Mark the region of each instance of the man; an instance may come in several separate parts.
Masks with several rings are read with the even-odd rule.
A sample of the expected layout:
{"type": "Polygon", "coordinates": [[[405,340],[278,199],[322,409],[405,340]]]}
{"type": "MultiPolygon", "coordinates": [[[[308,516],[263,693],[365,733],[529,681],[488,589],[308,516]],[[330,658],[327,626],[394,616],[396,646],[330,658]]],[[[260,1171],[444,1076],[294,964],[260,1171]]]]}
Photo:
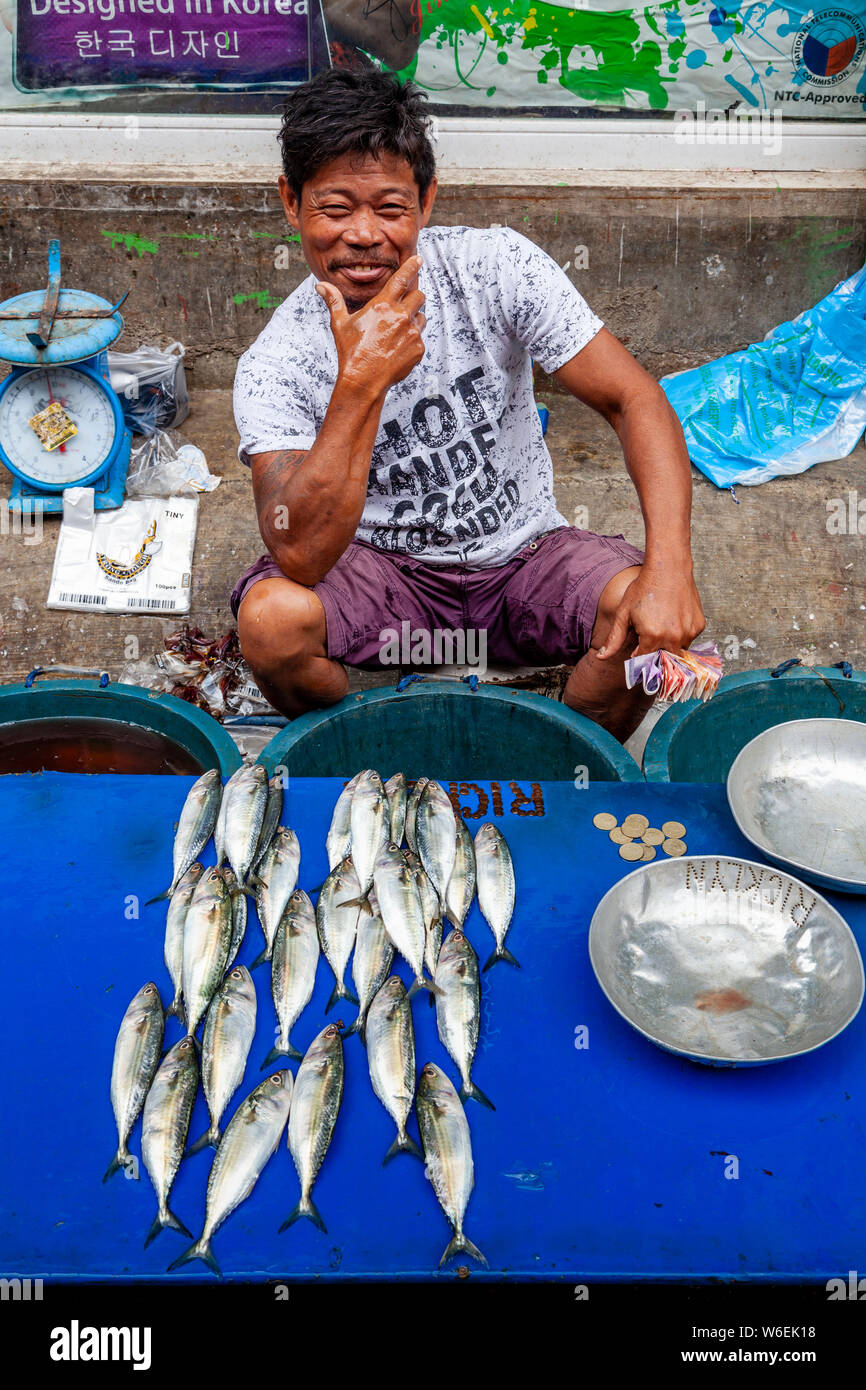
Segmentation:
{"type": "Polygon", "coordinates": [[[641,720],[650,701],[625,687],[623,660],[635,651],[685,648],[705,626],[690,556],[690,468],[681,428],[660,387],[605,328],[554,261],[525,238],[507,229],[428,228],[436,191],[435,164],[419,92],[379,72],[329,70],[292,93],[280,132],[284,171],[278,185],[288,221],[298,232],[311,276],[289,296],[239,364],[234,391],[241,459],[250,464],[260,530],[268,551],[239,581],[232,596],[242,650],[268,700],[290,716],[341,700],[349,685],[343,664],[377,667],[388,630],[483,632],[493,662],[574,662],[562,699],[625,740],[641,720]],[[532,357],[570,392],[602,413],[617,432],[642,505],[646,534],[646,556],[622,538],[600,536],[571,527],[555,508],[550,461],[532,395],[532,357]]]}

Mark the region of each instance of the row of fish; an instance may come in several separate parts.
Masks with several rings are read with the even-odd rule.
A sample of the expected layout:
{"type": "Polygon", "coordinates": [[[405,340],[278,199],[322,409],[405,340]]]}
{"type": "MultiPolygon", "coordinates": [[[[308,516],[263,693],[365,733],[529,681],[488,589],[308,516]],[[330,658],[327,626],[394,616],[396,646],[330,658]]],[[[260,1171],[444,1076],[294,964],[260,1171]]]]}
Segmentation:
{"type": "Polygon", "coordinates": [[[461,1231],[473,1180],[470,1134],[461,1100],[474,1099],[494,1108],[470,1077],[480,1026],[480,975],[477,956],[462,928],[475,892],[496,944],[485,968],[502,959],[518,964],[504,945],[515,901],[514,876],[507,845],[495,825],[482,826],[474,840],[439,783],[421,778],[410,794],[402,773],[385,783],[370,769],[355,776],[338,798],[326,844],[330,869],[315,906],[297,885],[301,852],[294,832],[281,826],[282,787],[258,767],[241,769],[222,790],[218,772],[206,773],[192,788],[177,824],[166,926],[165,956],[175,993],[168,1011],[181,1019],[188,1033],[160,1059],[164,1020],[157,987],[148,982],[130,1003],[117,1039],[111,1089],[120,1145],[105,1178],[129,1163],[128,1136],[143,1109],[142,1155],[157,1194],[159,1208],[146,1244],[166,1225],[189,1235],[167,1204],[183,1153],[201,1073],[211,1125],[187,1153],[212,1145],[217,1149],[208,1184],[203,1235],[170,1268],[199,1257],[216,1269],[209,1242],[217,1228],[250,1192],[288,1124],[288,1143],[301,1183],[301,1199],[281,1230],[303,1215],[324,1229],[310,1193],[332,1136],[342,1096],[344,1071],[341,1023],[325,1027],[302,1057],[290,1040],[292,1029],[312,996],[321,947],[336,978],[328,1009],[340,998],[359,1004],[359,1015],[343,1036],[358,1032],[366,1045],[372,1087],[398,1128],[385,1162],[400,1152],[421,1154],[405,1127],[415,1101],[427,1174],[455,1232],[442,1261],[459,1251],[484,1258],[461,1231]],[[246,894],[254,894],[265,945],[256,963],[270,959],[272,992],[279,1028],[265,1067],[283,1055],[302,1061],[297,1076],[279,1071],[255,1088],[220,1136],[221,1117],[243,1077],[256,1027],[256,992],[248,969],[234,962],[246,931],[246,894]],[[434,1062],[423,1067],[415,1096],[415,1047],[410,998],[421,987],[435,1000],[438,1034],[461,1075],[460,1094],[434,1062]],[[415,980],[409,991],[391,969],[397,951],[408,963],[415,980]],[[213,833],[218,865],[205,870],[197,859],[213,833]],[[343,981],[354,949],[352,969],[357,998],[343,981]],[[195,1033],[204,1019],[200,1063],[195,1033]],[[443,917],[456,925],[442,941],[443,917]]]}

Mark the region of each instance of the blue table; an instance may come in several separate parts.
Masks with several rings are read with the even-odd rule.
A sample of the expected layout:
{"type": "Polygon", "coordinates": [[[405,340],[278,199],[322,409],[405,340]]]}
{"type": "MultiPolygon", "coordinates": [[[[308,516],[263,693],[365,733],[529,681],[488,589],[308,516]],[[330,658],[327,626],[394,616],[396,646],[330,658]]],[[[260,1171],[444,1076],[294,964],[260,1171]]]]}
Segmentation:
{"type": "MultiPolygon", "coordinates": [[[[730,819],[722,786],[549,783],[538,788],[482,785],[460,795],[473,826],[482,796],[512,847],[518,882],[517,906],[509,942],[523,969],[497,965],[484,979],[483,1034],[474,1073],[498,1109],[468,1106],[477,1176],[464,1225],[491,1262],[489,1274],[473,1268],[472,1277],[581,1280],[645,1279],[823,1280],[858,1267],[866,1241],[863,1122],[866,1087],[866,1013],[830,1045],[800,1060],[756,1069],[712,1070],[667,1055],[634,1032],[606,1002],[592,975],[585,939],[598,898],[631,867],[590,821],[600,808],[686,822],[690,852],[753,853],[730,819]],[[725,1178],[726,1153],[738,1156],[739,1177],[725,1178]],[[580,1027],[588,1028],[589,1048],[575,1047],[580,1027]]],[[[168,882],[174,823],[191,778],[46,775],[0,778],[0,815],[4,829],[5,991],[0,1017],[4,1069],[0,1236],[0,1274],[70,1280],[161,1279],[186,1240],[170,1230],[142,1249],[157,1204],[149,1180],[100,1182],[116,1143],[108,1089],[114,1038],[128,1000],[149,977],[171,998],[162,953],[165,904],[135,908],[168,882]]],[[[287,1148],[281,1145],[252,1195],[215,1236],[214,1251],[227,1279],[434,1277],[450,1231],[418,1161],[406,1156],[380,1167],[394,1127],[371,1091],[362,1044],[347,1039],[345,1103],[314,1194],[329,1234],[303,1221],[281,1236],[276,1229],[297,1201],[298,1183],[287,1148]]],[[[326,869],[324,839],[339,781],[302,780],[287,789],[284,819],[296,829],[302,845],[301,886],[320,884],[326,869]]],[[[183,1162],[170,1204],[197,1236],[211,1151],[183,1162]]],[[[276,1027],[266,969],[256,971],[260,1022],[239,1101],[257,1082],[276,1027]]],[[[413,1002],[419,1067],[429,1058],[455,1072],[436,1035],[434,1012],[423,994],[413,1002]]],[[[320,1030],[333,979],[322,958],[315,994],[292,1036],[303,1047],[320,1030]]],[[[834,902],[866,945],[866,900],[833,896],[834,902]]],[[[490,948],[489,931],[474,903],[467,929],[482,959],[490,948]]],[[[249,964],[261,946],[253,913],[241,958],[249,964]]],[[[182,1281],[214,1278],[197,1263],[171,1276],[182,1281]]],[[[206,1111],[199,1095],[190,1134],[206,1127],[206,1111]]],[[[172,1018],[166,1041],[181,1034],[172,1018]]],[[[140,1123],[131,1148],[140,1153],[140,1123]]]]}

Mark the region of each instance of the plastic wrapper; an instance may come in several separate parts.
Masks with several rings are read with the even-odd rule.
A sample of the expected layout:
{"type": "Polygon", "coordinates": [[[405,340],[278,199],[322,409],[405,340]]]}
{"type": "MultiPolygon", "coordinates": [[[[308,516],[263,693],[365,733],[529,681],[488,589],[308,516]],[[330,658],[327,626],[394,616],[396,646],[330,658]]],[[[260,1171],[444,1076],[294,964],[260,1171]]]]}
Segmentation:
{"type": "Polygon", "coordinates": [[[250,715],[274,712],[260,691],[240,652],[237,630],[233,629],[220,638],[210,639],[198,628],[186,626],[168,634],[164,640],[165,651],[156,655],[156,663],[162,675],[164,688],[171,694],[203,709],[217,719],[223,719],[227,715],[250,715]]]}
{"type": "Polygon", "coordinates": [[[220,477],[210,474],[204,452],[189,441],[178,431],[164,431],[160,430],[133,447],[126,483],[127,497],[158,497],[192,495],[213,491],[220,483],[220,477]]]}
{"type": "Polygon", "coordinates": [[[674,654],[663,649],[631,658],[625,662],[626,685],[630,690],[641,683],[645,692],[661,700],[672,702],[683,702],[694,699],[708,700],[715,692],[722,673],[722,661],[716,645],[710,642],[693,647],[686,652],[674,654]]]}
{"type": "Polygon", "coordinates": [[[180,425],[189,415],[189,399],[183,362],[185,350],[182,344],[175,342],[165,349],[145,344],[133,353],[108,352],[108,364],[112,387],[120,399],[126,424],[134,434],[150,435],[180,425]]]}

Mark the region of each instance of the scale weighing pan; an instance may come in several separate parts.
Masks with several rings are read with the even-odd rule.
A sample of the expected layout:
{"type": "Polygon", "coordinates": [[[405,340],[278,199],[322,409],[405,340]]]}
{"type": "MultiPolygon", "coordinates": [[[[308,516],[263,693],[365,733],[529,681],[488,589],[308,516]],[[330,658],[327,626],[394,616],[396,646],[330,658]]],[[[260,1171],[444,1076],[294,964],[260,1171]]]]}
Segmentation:
{"type": "Polygon", "coordinates": [[[828,889],[866,895],[866,723],[840,718],[811,718],[784,722],[761,733],[741,750],[731,767],[727,781],[727,801],[739,829],[768,859],[828,889]]]}
{"type": "Polygon", "coordinates": [[[728,857],[690,856],[649,864],[626,876],[602,897],[590,924],[589,951],[593,970],[610,1003],[632,1027],[663,1049],[711,1066],[753,1066],[792,1058],[814,1050],[837,1036],[856,1017],[864,995],[864,970],[856,940],[840,913],[810,888],[789,874],[755,862],[728,857]]]}

